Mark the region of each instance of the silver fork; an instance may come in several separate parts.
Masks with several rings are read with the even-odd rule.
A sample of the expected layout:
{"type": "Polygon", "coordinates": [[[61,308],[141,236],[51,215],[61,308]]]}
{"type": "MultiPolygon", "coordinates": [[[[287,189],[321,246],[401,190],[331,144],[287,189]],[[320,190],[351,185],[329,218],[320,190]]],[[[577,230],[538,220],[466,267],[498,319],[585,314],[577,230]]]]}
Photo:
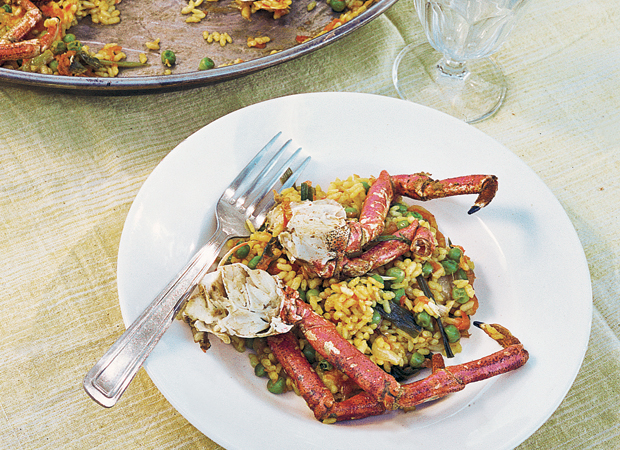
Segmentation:
{"type": "Polygon", "coordinates": [[[83,382],[84,388],[94,401],[105,407],[114,406],[157,343],[171,324],[198,283],[206,274],[229,238],[249,236],[246,220],[256,229],[261,227],[268,211],[274,204],[272,190],[282,190],[293,185],[310,160],[301,156],[301,147],[291,154],[287,151],[291,144],[291,139],[278,149],[276,142],[282,134],[278,133],[248,164],[223,193],[216,206],[216,231],[209,240],[113,345],[86,375],[83,382]]]}

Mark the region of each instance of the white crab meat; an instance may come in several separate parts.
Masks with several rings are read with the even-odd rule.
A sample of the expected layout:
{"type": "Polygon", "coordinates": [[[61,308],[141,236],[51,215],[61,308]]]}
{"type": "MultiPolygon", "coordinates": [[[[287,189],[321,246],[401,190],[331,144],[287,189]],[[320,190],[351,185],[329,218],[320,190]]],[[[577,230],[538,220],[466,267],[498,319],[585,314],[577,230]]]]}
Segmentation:
{"type": "MultiPolygon", "coordinates": [[[[342,205],[331,199],[321,199],[323,200],[296,202],[290,202],[291,216],[283,231],[278,234],[278,239],[291,261],[301,260],[313,264],[323,265],[337,257],[337,253],[332,248],[330,242],[333,238],[336,230],[346,230],[346,213],[342,205]]],[[[280,207],[272,210],[267,218],[270,224],[270,228],[281,228],[284,215],[280,207]]]]}
{"type": "Polygon", "coordinates": [[[262,270],[252,270],[242,264],[238,263],[224,266],[204,277],[184,308],[183,314],[197,331],[213,333],[223,341],[229,344],[231,335],[247,338],[268,336],[288,332],[293,326],[283,322],[279,316],[284,296],[281,281],[262,270]]]}

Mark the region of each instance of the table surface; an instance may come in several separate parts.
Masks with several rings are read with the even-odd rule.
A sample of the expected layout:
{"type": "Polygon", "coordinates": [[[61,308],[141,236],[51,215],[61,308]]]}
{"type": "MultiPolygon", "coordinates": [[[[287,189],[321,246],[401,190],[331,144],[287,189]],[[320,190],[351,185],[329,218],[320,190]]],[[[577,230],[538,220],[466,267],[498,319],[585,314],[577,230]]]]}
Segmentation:
{"type": "MultiPolygon", "coordinates": [[[[117,406],[105,410],[90,400],[80,386],[85,373],[124,330],[116,291],[116,261],[123,223],[138,189],[162,158],[189,135],[223,115],[259,101],[296,93],[330,91],[365,92],[397,98],[391,79],[391,64],[405,43],[425,40],[411,0],[401,0],[385,14],[340,42],[301,58],[242,78],[190,90],[134,96],[92,96],[49,91],[0,83],[0,309],[5,315],[0,324],[0,449],[221,448],[186,421],[164,398],[142,369],[117,406]]],[[[519,449],[561,448],[565,449],[620,448],[620,185],[620,4],[615,0],[533,0],[512,36],[496,55],[506,74],[509,88],[505,104],[494,117],[474,126],[509,148],[538,174],[564,207],[577,232],[588,261],[593,291],[592,331],[584,363],[569,393],[554,414],[519,449]]],[[[325,126],[336,126],[326,111],[325,126]]]]}

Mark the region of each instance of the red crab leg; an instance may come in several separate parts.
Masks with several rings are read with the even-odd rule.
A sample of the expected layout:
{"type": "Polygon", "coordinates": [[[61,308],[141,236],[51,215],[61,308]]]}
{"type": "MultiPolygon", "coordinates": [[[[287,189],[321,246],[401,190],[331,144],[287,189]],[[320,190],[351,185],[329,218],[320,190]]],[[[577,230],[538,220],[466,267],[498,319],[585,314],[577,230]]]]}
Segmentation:
{"type": "Polygon", "coordinates": [[[497,177],[493,175],[471,175],[441,180],[434,180],[424,173],[409,175],[397,175],[391,177],[394,187],[395,192],[413,199],[423,201],[457,195],[474,194],[478,194],[478,197],[469,212],[471,214],[476,212],[487,205],[494,197],[497,191],[498,183],[497,177]]]}
{"type": "Polygon", "coordinates": [[[0,43],[0,61],[27,59],[35,57],[39,55],[50,47],[50,46],[57,38],[60,30],[58,18],[50,18],[45,21],[48,32],[39,39],[33,39],[25,41],[10,43],[0,43]]]}
{"type": "Polygon", "coordinates": [[[41,12],[30,0],[19,0],[18,4],[27,11],[26,12],[19,22],[14,25],[9,31],[0,38],[0,44],[8,44],[15,43],[18,41],[31,30],[43,17],[41,12]]]}
{"type": "Polygon", "coordinates": [[[342,261],[342,273],[348,277],[353,277],[360,276],[386,264],[410,250],[419,255],[425,257],[431,255],[435,247],[434,239],[431,232],[427,228],[419,226],[418,220],[414,220],[409,226],[394,233],[393,236],[402,239],[397,239],[381,242],[376,245],[356,258],[349,258],[345,256],[342,261]]]}
{"type": "Polygon", "coordinates": [[[440,398],[448,394],[462,390],[469,383],[482,380],[517,369],[526,363],[529,356],[523,345],[504,328],[498,325],[476,324],[505,348],[483,358],[456,366],[445,367],[441,355],[433,355],[432,374],[425,379],[402,386],[392,377],[379,368],[347,341],[338,334],[334,325],[313,312],[311,308],[289,292],[284,302],[281,316],[287,323],[299,323],[300,329],[310,344],[325,358],[355,381],[365,392],[340,403],[333,403],[333,395],[318,387],[319,378],[311,369],[292,341],[288,345],[281,344],[284,340],[274,340],[274,353],[289,375],[296,380],[302,394],[320,421],[326,418],[344,420],[363,417],[359,414],[373,415],[380,414],[382,409],[387,410],[412,407],[418,404],[440,398]],[[295,362],[291,363],[284,362],[289,358],[295,362]]]}
{"type": "Polygon", "coordinates": [[[344,253],[351,253],[359,251],[363,246],[381,234],[384,228],[384,223],[387,216],[394,193],[390,177],[387,171],[383,170],[368,191],[366,199],[363,204],[360,214],[359,222],[350,222],[350,236],[344,253]]]}
{"type": "Polygon", "coordinates": [[[300,350],[297,338],[290,333],[268,337],[268,345],[286,372],[295,379],[299,392],[313,412],[317,420],[321,421],[331,418],[336,418],[340,420],[352,420],[385,413],[385,407],[375,401],[364,392],[341,402],[336,402],[332,393],[323,383],[300,350]]]}

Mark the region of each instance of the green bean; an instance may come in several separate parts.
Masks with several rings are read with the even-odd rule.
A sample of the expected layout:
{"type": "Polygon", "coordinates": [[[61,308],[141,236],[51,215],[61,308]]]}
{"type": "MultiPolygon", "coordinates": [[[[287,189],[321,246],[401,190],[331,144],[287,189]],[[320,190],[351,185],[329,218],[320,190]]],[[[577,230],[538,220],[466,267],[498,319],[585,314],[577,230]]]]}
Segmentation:
{"type": "Polygon", "coordinates": [[[449,343],[454,343],[459,341],[461,336],[459,331],[456,327],[455,325],[449,324],[444,327],[444,330],[448,339],[449,343]]]}
{"type": "Polygon", "coordinates": [[[419,220],[423,220],[423,216],[419,213],[414,211],[409,211],[405,214],[406,217],[413,216],[415,219],[419,220]]]}
{"type": "Polygon", "coordinates": [[[256,269],[257,266],[261,259],[261,255],[257,255],[250,260],[247,265],[250,269],[256,269]]]}
{"type": "Polygon", "coordinates": [[[275,382],[271,379],[269,380],[267,384],[267,388],[271,393],[276,394],[280,394],[284,392],[286,386],[286,382],[285,378],[281,377],[279,377],[275,382]]]}
{"type": "Polygon", "coordinates": [[[12,9],[11,5],[5,4],[2,8],[8,13],[12,13],[12,9]]]}
{"type": "Polygon", "coordinates": [[[402,229],[408,227],[410,224],[409,220],[405,218],[401,218],[403,219],[399,219],[396,223],[398,229],[402,229]]]}

